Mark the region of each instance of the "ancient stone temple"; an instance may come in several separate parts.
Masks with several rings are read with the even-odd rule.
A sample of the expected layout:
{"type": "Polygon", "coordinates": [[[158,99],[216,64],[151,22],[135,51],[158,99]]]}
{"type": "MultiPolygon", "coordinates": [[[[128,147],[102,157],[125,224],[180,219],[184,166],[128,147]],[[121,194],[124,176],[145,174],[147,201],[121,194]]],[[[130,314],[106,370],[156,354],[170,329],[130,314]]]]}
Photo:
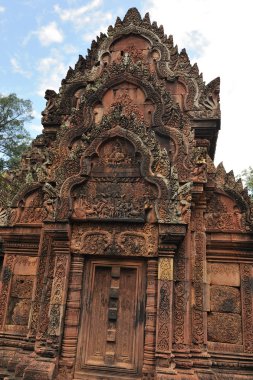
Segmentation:
{"type": "Polygon", "coordinates": [[[213,162],[220,121],[218,78],[206,85],[196,64],[192,66],[184,49],[179,53],[173,42],[155,22],[151,24],[148,13],[143,19],[136,9],[130,9],[123,20],[117,19],[114,27],[110,26],[107,35],[102,34],[93,42],[86,58],[80,57],[74,69],[70,68],[58,92],[46,90],[46,107],[42,114],[43,133],[34,140],[30,149],[23,156],[19,170],[9,173],[1,190],[0,228],[1,268],[0,299],[0,379],[49,380],[174,380],[188,380],[253,379],[253,206],[241,182],[235,180],[232,172],[226,173],[222,165],[215,167],[213,162]]]}

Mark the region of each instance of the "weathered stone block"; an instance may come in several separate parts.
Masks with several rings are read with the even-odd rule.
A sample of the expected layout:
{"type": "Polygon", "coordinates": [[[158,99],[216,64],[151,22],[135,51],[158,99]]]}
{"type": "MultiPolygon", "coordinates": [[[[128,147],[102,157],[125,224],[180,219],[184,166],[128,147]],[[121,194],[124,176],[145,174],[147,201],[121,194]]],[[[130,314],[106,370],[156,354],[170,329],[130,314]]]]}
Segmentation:
{"type": "Polygon", "coordinates": [[[242,344],[242,325],[241,316],[237,314],[233,314],[213,312],[208,315],[207,323],[207,327],[208,339],[209,341],[225,343],[238,344],[242,344]]]}
{"type": "Polygon", "coordinates": [[[210,293],[210,305],[211,311],[221,312],[234,313],[240,313],[241,311],[241,302],[240,291],[238,288],[226,286],[211,286],[210,293]]]}
{"type": "Polygon", "coordinates": [[[215,285],[241,286],[240,285],[240,273],[239,264],[215,263],[209,263],[208,268],[208,272],[210,283],[210,284],[215,285]]]}

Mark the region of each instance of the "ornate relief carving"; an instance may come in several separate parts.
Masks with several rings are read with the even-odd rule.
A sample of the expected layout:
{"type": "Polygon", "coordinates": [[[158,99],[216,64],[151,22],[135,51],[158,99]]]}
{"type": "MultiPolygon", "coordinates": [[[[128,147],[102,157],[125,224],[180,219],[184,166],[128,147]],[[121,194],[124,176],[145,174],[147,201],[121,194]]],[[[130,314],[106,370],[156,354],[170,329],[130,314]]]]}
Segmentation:
{"type": "Polygon", "coordinates": [[[174,266],[175,267],[174,274],[174,290],[173,313],[173,317],[174,329],[173,327],[174,335],[174,347],[182,350],[184,344],[186,340],[185,333],[185,325],[187,318],[187,307],[188,291],[186,284],[186,273],[187,269],[186,264],[186,256],[188,235],[180,246],[177,253],[175,257],[174,266]]]}
{"type": "Polygon", "coordinates": [[[178,202],[179,200],[178,207],[178,211],[184,223],[188,223],[190,222],[190,218],[191,212],[190,210],[192,197],[191,192],[192,183],[187,183],[182,186],[179,187],[178,192],[178,202]]]}
{"type": "Polygon", "coordinates": [[[15,331],[21,333],[26,333],[30,315],[31,303],[35,273],[36,272],[37,260],[36,258],[31,258],[28,256],[21,256],[11,255],[6,258],[6,265],[3,270],[2,291],[2,297],[5,297],[5,304],[1,311],[0,316],[2,323],[5,322],[4,329],[8,331],[15,331]]]}
{"type": "Polygon", "coordinates": [[[234,200],[227,196],[222,194],[216,194],[214,193],[211,198],[209,202],[206,217],[206,227],[211,230],[226,231],[241,231],[245,230],[246,217],[245,215],[236,204],[234,200]]]}
{"type": "Polygon", "coordinates": [[[167,258],[161,257],[160,259],[159,257],[159,261],[158,278],[160,280],[169,281],[173,280],[173,258],[167,258]]]}
{"type": "Polygon", "coordinates": [[[170,290],[169,281],[165,280],[160,280],[160,283],[158,295],[158,308],[157,331],[157,337],[156,350],[163,353],[166,352],[170,352],[171,342],[171,333],[170,329],[171,315],[171,297],[170,290]]]}
{"type": "Polygon", "coordinates": [[[49,335],[55,336],[60,334],[59,333],[60,321],[62,312],[61,308],[59,304],[52,304],[50,308],[50,318],[48,326],[48,331],[47,329],[48,335],[49,335]]]}
{"type": "Polygon", "coordinates": [[[18,208],[13,208],[10,217],[10,224],[23,223],[40,223],[47,218],[50,220],[53,220],[55,216],[55,207],[57,195],[57,191],[51,184],[46,182],[42,187],[38,188],[34,191],[24,195],[22,199],[18,203],[18,208]]]}
{"type": "Polygon", "coordinates": [[[39,255],[40,254],[38,261],[38,272],[36,278],[35,294],[34,297],[32,304],[31,316],[30,325],[30,332],[31,336],[35,336],[36,335],[38,326],[40,309],[40,304],[43,291],[43,287],[40,285],[44,283],[43,282],[45,271],[46,270],[47,256],[51,247],[51,238],[47,235],[42,235],[42,238],[39,255]]]}
{"type": "Polygon", "coordinates": [[[204,309],[204,281],[205,271],[204,267],[206,258],[206,239],[204,221],[205,200],[203,199],[199,199],[199,203],[193,212],[193,222],[192,229],[196,232],[192,232],[192,248],[193,272],[193,287],[194,295],[192,315],[192,335],[193,343],[200,346],[204,344],[206,339],[206,333],[205,335],[206,325],[204,309]]]}
{"type": "Polygon", "coordinates": [[[0,326],[3,325],[7,306],[8,306],[8,294],[13,268],[15,259],[15,255],[7,255],[4,262],[2,278],[2,284],[0,296],[0,326]]]}
{"type": "Polygon", "coordinates": [[[30,276],[14,275],[12,279],[12,283],[10,293],[8,312],[6,322],[6,324],[13,325],[22,325],[27,326],[28,324],[30,310],[31,304],[31,299],[33,287],[34,280],[34,276],[30,276]]]}
{"type": "Polygon", "coordinates": [[[83,254],[96,255],[106,254],[111,255],[140,256],[157,256],[157,250],[156,246],[157,240],[157,230],[155,226],[149,225],[124,225],[120,226],[115,224],[100,226],[88,223],[90,224],[73,225],[73,230],[71,242],[71,248],[74,252],[78,252],[83,254]]]}
{"type": "MultiPolygon", "coordinates": [[[[40,350],[39,346],[40,339],[47,338],[48,334],[48,330],[50,319],[50,303],[52,287],[54,275],[55,261],[56,259],[54,254],[52,251],[48,251],[46,261],[47,264],[46,269],[47,285],[45,290],[41,293],[40,306],[39,318],[37,332],[36,336],[38,348],[40,350]]],[[[49,236],[45,235],[43,239],[49,239],[49,236]]]]}
{"type": "Polygon", "coordinates": [[[154,260],[148,260],[147,267],[147,288],[146,292],[147,296],[146,305],[146,313],[145,336],[144,349],[143,370],[143,374],[144,372],[143,378],[147,378],[148,374],[150,375],[154,371],[155,363],[155,355],[156,333],[156,323],[157,301],[157,282],[158,266],[158,262],[154,260]]]}
{"type": "Polygon", "coordinates": [[[66,255],[56,256],[55,269],[54,278],[53,282],[51,298],[51,304],[62,304],[63,302],[64,297],[65,277],[67,274],[67,270],[68,258],[66,255]]]}
{"type": "Polygon", "coordinates": [[[57,255],[55,262],[55,267],[54,278],[52,286],[51,296],[50,303],[50,309],[49,314],[50,312],[48,331],[48,335],[56,336],[60,334],[60,329],[62,321],[63,307],[65,299],[65,293],[66,281],[68,266],[68,260],[69,260],[67,255],[57,255]]]}
{"type": "Polygon", "coordinates": [[[45,94],[45,98],[47,101],[45,110],[42,113],[42,123],[44,124],[53,123],[55,122],[54,118],[55,119],[54,111],[56,110],[58,96],[57,93],[53,90],[46,90],[45,94]]]}
{"type": "Polygon", "coordinates": [[[19,299],[11,311],[10,309],[9,312],[12,316],[10,319],[10,314],[7,322],[8,324],[15,325],[22,325],[26,326],[28,325],[30,309],[31,307],[31,300],[23,299],[20,300],[19,299]]]}
{"type": "Polygon", "coordinates": [[[33,223],[40,222],[45,218],[47,214],[45,210],[43,208],[43,197],[42,191],[37,192],[31,195],[27,198],[23,207],[21,205],[21,213],[20,218],[15,222],[28,223],[33,223]]]}
{"type": "Polygon", "coordinates": [[[8,212],[5,208],[1,207],[0,208],[0,226],[2,226],[6,225],[7,222],[8,212]]]}
{"type": "Polygon", "coordinates": [[[243,321],[244,343],[244,348],[246,352],[253,353],[253,326],[252,322],[253,304],[252,290],[253,272],[253,266],[249,264],[241,264],[241,278],[242,284],[241,282],[242,292],[242,313],[243,321]]]}

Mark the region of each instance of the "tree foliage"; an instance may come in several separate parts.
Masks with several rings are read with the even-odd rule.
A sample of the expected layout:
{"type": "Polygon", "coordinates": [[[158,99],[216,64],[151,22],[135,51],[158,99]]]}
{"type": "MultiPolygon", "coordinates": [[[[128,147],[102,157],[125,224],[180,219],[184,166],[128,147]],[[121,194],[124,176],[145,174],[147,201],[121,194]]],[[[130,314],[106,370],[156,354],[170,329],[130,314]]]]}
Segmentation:
{"type": "Polygon", "coordinates": [[[32,106],[31,101],[18,98],[16,94],[12,93],[6,96],[0,94],[0,171],[8,169],[13,169],[18,163],[22,153],[29,145],[31,141],[30,135],[23,125],[32,120],[32,106]]]}
{"type": "Polygon", "coordinates": [[[251,197],[253,197],[253,169],[250,165],[249,168],[242,171],[240,175],[240,176],[245,184],[245,185],[248,189],[248,191],[251,197]]]}

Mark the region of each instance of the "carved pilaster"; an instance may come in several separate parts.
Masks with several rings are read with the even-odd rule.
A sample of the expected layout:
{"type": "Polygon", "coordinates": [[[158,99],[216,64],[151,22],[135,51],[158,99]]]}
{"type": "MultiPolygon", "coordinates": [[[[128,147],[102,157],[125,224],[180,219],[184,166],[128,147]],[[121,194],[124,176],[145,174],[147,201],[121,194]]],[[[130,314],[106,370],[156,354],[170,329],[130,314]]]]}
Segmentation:
{"type": "Polygon", "coordinates": [[[55,337],[60,337],[63,329],[63,315],[65,310],[66,298],[68,282],[68,278],[70,261],[69,248],[69,243],[67,234],[64,232],[57,235],[57,239],[53,243],[53,250],[55,257],[54,277],[52,287],[49,316],[48,336],[55,337]]]}
{"type": "MultiPolygon", "coordinates": [[[[50,235],[46,231],[43,236],[42,251],[41,255],[42,259],[40,265],[45,264],[45,269],[43,279],[44,280],[36,285],[39,287],[43,287],[41,294],[39,312],[37,333],[36,336],[36,343],[35,350],[38,355],[46,354],[46,351],[51,350],[47,345],[47,334],[49,323],[49,319],[50,303],[52,287],[53,282],[54,278],[55,256],[52,247],[52,239],[50,235]],[[43,251],[46,250],[46,252],[43,251]]],[[[52,354],[50,351],[50,357],[52,354]]],[[[39,269],[42,271],[42,268],[39,269]]]]}
{"type": "Polygon", "coordinates": [[[174,356],[172,353],[173,331],[173,314],[172,310],[174,285],[174,257],[178,246],[184,237],[186,232],[186,228],[185,225],[173,225],[166,224],[162,225],[159,225],[159,231],[160,239],[159,243],[158,274],[157,320],[156,343],[156,356],[157,360],[156,367],[157,374],[175,374],[174,368],[175,366],[174,360],[174,356]]]}
{"type": "Polygon", "coordinates": [[[36,279],[35,292],[33,296],[32,302],[32,306],[31,317],[29,324],[29,333],[30,337],[35,337],[37,330],[39,320],[41,301],[42,296],[43,292],[43,288],[42,284],[44,283],[43,279],[46,278],[47,260],[48,252],[50,252],[51,246],[51,239],[49,236],[42,234],[39,249],[39,258],[37,274],[36,279]]]}
{"type": "Polygon", "coordinates": [[[210,367],[211,362],[207,353],[207,318],[204,305],[206,282],[206,241],[205,226],[204,213],[206,209],[205,197],[199,194],[195,202],[195,207],[192,214],[191,234],[192,272],[193,287],[192,290],[192,343],[193,343],[192,352],[193,361],[197,366],[204,367],[210,367]]]}
{"type": "Polygon", "coordinates": [[[149,260],[147,264],[147,288],[146,295],[147,293],[146,304],[146,317],[145,332],[144,353],[143,374],[143,378],[148,378],[147,375],[154,372],[155,366],[155,354],[156,332],[156,323],[157,301],[157,282],[158,264],[157,260],[149,260]]]}
{"type": "Polygon", "coordinates": [[[253,322],[252,324],[253,313],[253,265],[247,264],[241,264],[241,276],[242,298],[242,314],[244,341],[244,351],[253,354],[253,322]]]}
{"type": "Polygon", "coordinates": [[[189,270],[190,259],[189,261],[190,250],[190,233],[187,233],[186,237],[180,246],[175,256],[174,268],[174,291],[173,314],[173,353],[175,357],[176,368],[190,369],[193,364],[190,353],[189,336],[190,308],[190,292],[191,282],[189,270]]]}
{"type": "Polygon", "coordinates": [[[205,235],[202,231],[197,231],[194,236],[195,240],[194,242],[195,252],[195,258],[193,274],[193,291],[194,297],[192,323],[192,331],[193,343],[196,345],[202,345],[206,343],[205,325],[204,306],[204,267],[205,245],[205,235]]]}
{"type": "Polygon", "coordinates": [[[0,291],[0,328],[1,330],[4,324],[6,312],[6,309],[8,305],[8,298],[10,287],[10,282],[12,274],[14,263],[15,256],[13,255],[6,255],[5,258],[3,268],[0,291]]]}
{"type": "Polygon", "coordinates": [[[75,254],[72,258],[70,268],[70,272],[68,292],[65,318],[60,362],[60,366],[58,378],[61,379],[61,378],[68,379],[68,376],[71,376],[72,371],[74,367],[76,355],[78,335],[79,331],[79,322],[81,306],[81,299],[83,278],[84,266],[84,257],[75,254]]]}
{"type": "Polygon", "coordinates": [[[173,367],[174,369],[173,357],[171,352],[172,348],[172,318],[173,286],[173,257],[176,246],[170,246],[170,250],[168,245],[163,244],[159,253],[163,255],[158,258],[158,286],[157,309],[157,320],[156,343],[156,359],[157,357],[156,369],[157,373],[174,373],[173,367]]]}
{"type": "Polygon", "coordinates": [[[62,327],[62,321],[64,309],[67,281],[69,254],[69,247],[67,233],[65,229],[58,230],[57,226],[49,225],[42,235],[39,253],[39,264],[37,274],[36,288],[32,304],[32,316],[30,322],[30,336],[36,336],[35,352],[39,355],[52,357],[56,355],[59,349],[61,331],[62,327]]]}

